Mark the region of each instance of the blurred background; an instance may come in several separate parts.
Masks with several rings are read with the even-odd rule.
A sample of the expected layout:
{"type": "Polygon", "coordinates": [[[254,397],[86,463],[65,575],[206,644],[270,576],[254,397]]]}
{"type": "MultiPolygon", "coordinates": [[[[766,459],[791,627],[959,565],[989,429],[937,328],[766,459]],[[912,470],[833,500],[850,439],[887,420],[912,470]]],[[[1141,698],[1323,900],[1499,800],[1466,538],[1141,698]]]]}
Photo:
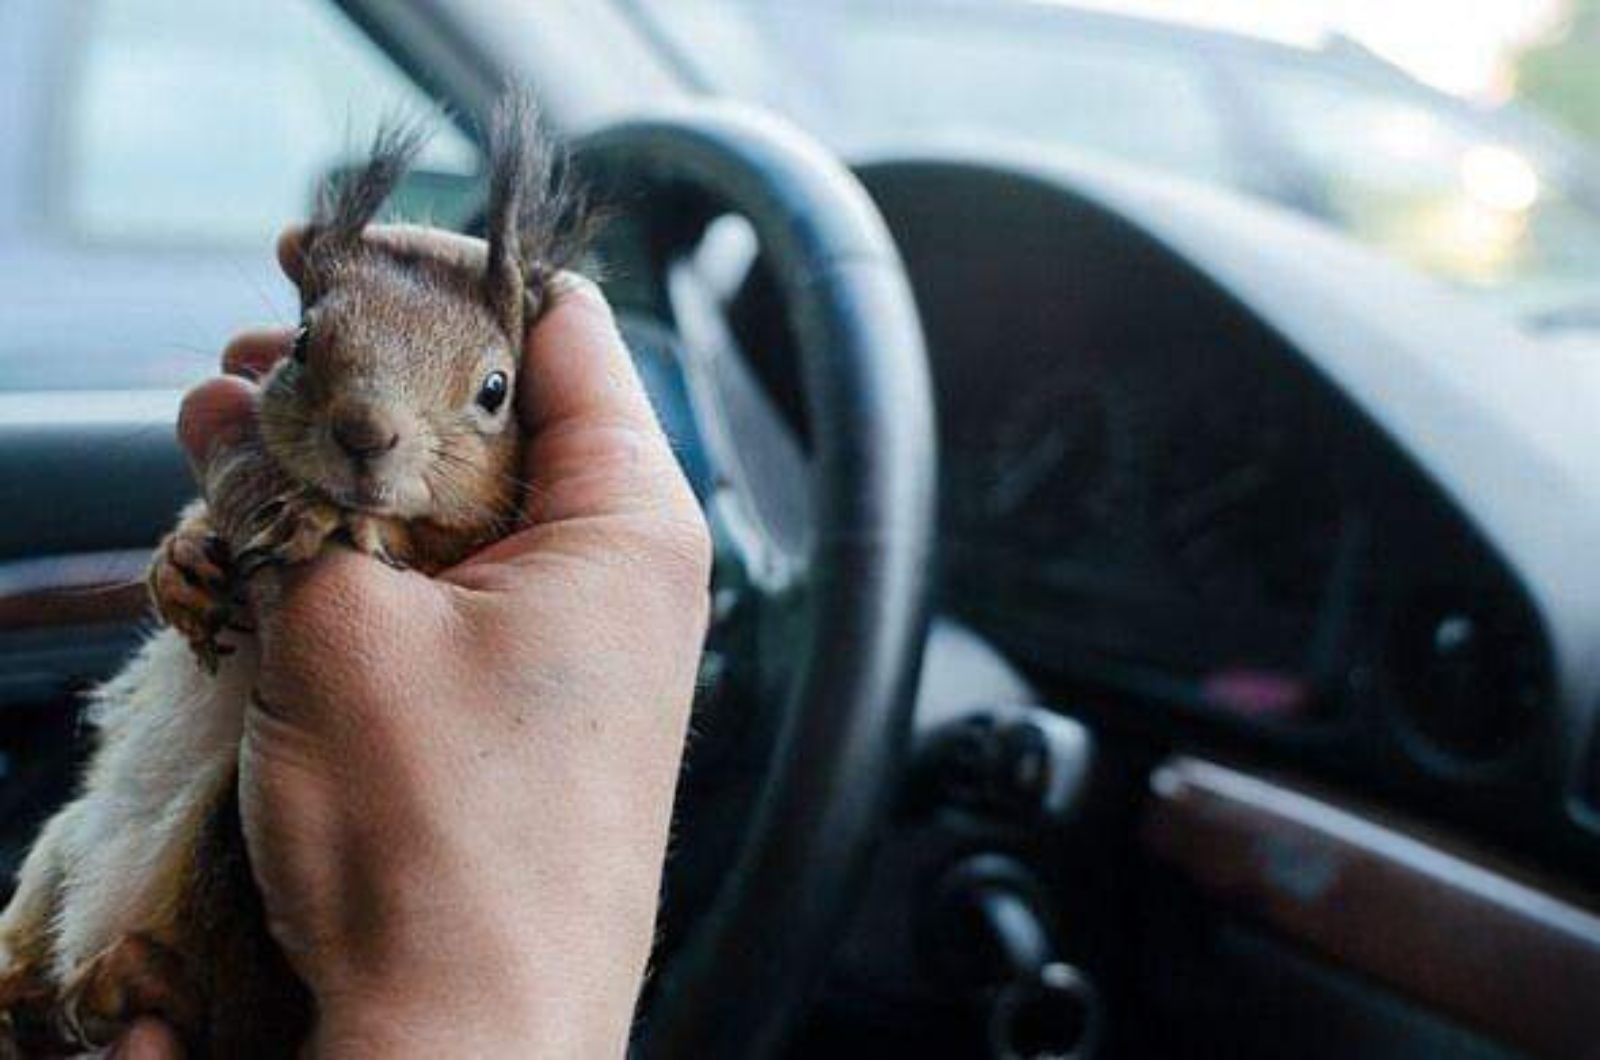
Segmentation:
{"type": "MultiPolygon", "coordinates": [[[[1303,213],[1488,301],[1551,342],[1600,345],[1600,0],[1096,0],[1078,3],[997,0],[591,0],[634,22],[690,90],[737,96],[780,110],[853,160],[920,142],[1011,139],[1097,155],[1303,213]]],[[[315,184],[348,164],[383,113],[426,110],[429,98],[350,22],[333,0],[4,0],[0,7],[0,266],[10,285],[0,347],[0,390],[178,386],[205,372],[228,332],[252,320],[290,320],[296,311],[266,252],[276,229],[305,214],[315,184]]],[[[445,123],[409,192],[411,212],[459,223],[480,161],[469,131],[445,123]]]]}
{"type": "Polygon", "coordinates": [[[1542,327],[1588,326],[1600,305],[1600,231],[1592,137],[1600,131],[1600,2],[1584,0],[1103,0],[1092,3],[738,3],[727,0],[641,0],[641,5],[706,84],[785,110],[849,155],[881,148],[889,141],[1005,135],[1093,152],[1296,208],[1447,280],[1480,289],[1542,327]]]}

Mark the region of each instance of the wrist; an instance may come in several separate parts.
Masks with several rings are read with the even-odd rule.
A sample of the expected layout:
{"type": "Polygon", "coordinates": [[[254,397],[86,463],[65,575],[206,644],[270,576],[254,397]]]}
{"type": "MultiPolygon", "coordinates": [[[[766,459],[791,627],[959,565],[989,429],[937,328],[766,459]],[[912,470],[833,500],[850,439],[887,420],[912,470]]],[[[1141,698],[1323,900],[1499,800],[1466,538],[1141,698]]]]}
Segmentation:
{"type": "Polygon", "coordinates": [[[562,1060],[572,1057],[624,1057],[633,1019],[634,991],[622,996],[610,989],[585,989],[565,979],[558,984],[531,981],[503,968],[481,976],[406,975],[404,988],[318,992],[318,1018],[306,1055],[313,1060],[341,1060],[379,1056],[396,1060],[498,1057],[562,1060]]]}
{"type": "Polygon", "coordinates": [[[507,1056],[545,1057],[555,1055],[538,1048],[532,1028],[515,1029],[497,1020],[447,1018],[445,1013],[421,1013],[375,1005],[322,1012],[304,1055],[312,1060],[348,1060],[377,1056],[400,1060],[419,1060],[424,1057],[457,1058],[507,1056]]]}
{"type": "Polygon", "coordinates": [[[393,1060],[513,1057],[541,1060],[582,1056],[624,1056],[625,1038],[613,1045],[582,1024],[582,1015],[550,1013],[548,1019],[540,1019],[531,1005],[423,1004],[347,999],[322,1007],[305,1055],[313,1060],[351,1060],[379,1056],[393,1060]]]}

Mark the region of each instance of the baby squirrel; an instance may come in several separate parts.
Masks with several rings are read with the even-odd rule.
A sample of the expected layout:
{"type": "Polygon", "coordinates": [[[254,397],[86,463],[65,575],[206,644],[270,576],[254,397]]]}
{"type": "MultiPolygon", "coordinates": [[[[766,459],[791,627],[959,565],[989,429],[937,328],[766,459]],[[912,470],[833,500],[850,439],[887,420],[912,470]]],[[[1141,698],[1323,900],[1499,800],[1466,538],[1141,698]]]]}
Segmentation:
{"type": "Polygon", "coordinates": [[[486,260],[472,264],[387,250],[362,239],[364,230],[414,159],[425,138],[413,125],[380,131],[367,164],[323,194],[301,245],[301,322],[291,350],[264,378],[253,439],[212,464],[197,501],[159,548],[148,577],[155,606],[165,625],[124,669],[91,697],[97,743],[79,794],[45,826],[20,871],[16,893],[0,918],[0,1057],[66,1054],[109,1045],[134,1018],[152,1014],[172,1024],[193,1057],[290,1057],[310,1027],[310,1000],[268,934],[242,840],[237,799],[237,753],[258,662],[241,593],[244,581],[264,564],[300,563],[337,540],[396,565],[437,572],[514,528],[521,502],[521,433],[512,407],[523,332],[549,299],[559,271],[582,249],[576,199],[543,141],[529,96],[518,90],[501,102],[490,129],[486,260]]]}

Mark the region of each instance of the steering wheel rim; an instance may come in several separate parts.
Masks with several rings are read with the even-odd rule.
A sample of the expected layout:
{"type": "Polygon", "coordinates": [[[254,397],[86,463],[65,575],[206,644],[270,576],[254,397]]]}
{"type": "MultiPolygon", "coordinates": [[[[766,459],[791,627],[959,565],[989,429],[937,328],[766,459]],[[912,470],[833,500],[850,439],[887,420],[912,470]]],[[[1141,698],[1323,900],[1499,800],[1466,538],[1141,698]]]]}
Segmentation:
{"type": "Polygon", "coordinates": [[[739,854],[713,903],[660,973],[635,1051],[651,1059],[771,1056],[822,970],[894,793],[909,741],[912,699],[927,622],[926,604],[935,512],[935,448],[931,389],[920,323],[902,263],[880,215],[852,174],[820,147],[776,118],[736,105],[710,103],[630,120],[601,129],[576,144],[575,163],[623,202],[687,188],[744,217],[753,228],[787,311],[798,354],[812,450],[809,489],[816,518],[808,549],[808,637],[782,708],[772,763],[749,819],[739,854]]]}

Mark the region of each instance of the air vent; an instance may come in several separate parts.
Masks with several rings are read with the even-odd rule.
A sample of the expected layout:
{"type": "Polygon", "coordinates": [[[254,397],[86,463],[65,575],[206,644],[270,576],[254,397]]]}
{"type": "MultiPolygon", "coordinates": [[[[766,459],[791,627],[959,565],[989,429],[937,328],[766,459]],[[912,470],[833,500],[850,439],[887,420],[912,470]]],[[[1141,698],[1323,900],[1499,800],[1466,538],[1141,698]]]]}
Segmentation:
{"type": "Polygon", "coordinates": [[[1524,607],[1502,594],[1447,588],[1418,593],[1400,615],[1390,640],[1389,667],[1398,696],[1402,725],[1426,760],[1458,765],[1482,765],[1502,762],[1515,755],[1541,720],[1548,698],[1548,664],[1538,627],[1524,607]]]}

